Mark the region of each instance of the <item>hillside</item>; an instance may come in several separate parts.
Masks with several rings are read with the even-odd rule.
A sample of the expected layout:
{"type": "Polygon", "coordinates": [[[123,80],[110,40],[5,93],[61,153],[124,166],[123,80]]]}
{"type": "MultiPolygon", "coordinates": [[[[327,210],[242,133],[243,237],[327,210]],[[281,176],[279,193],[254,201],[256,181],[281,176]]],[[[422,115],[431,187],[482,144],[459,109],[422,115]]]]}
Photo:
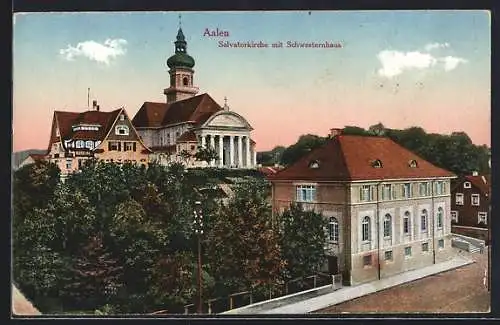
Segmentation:
{"type": "Polygon", "coordinates": [[[27,155],[34,154],[42,154],[46,152],[46,150],[36,149],[29,149],[24,151],[14,152],[12,155],[11,159],[12,165],[12,169],[17,169],[21,162],[29,156],[27,155]]]}

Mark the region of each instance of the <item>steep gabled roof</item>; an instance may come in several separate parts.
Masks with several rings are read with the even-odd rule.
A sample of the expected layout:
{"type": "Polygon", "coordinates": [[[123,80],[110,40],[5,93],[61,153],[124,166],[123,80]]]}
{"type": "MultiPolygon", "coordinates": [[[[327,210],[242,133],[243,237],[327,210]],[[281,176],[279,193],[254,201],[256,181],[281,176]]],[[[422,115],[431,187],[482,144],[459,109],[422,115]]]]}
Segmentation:
{"type": "MultiPolygon", "coordinates": [[[[491,188],[491,179],[490,175],[481,175],[473,176],[467,175],[469,176],[465,176],[465,179],[469,181],[485,195],[489,195],[491,188]]],[[[463,184],[463,182],[460,183],[463,184]]]]}
{"type": "Polygon", "coordinates": [[[157,127],[186,122],[192,122],[196,125],[202,125],[211,115],[223,109],[207,94],[206,93],[193,97],[167,104],[165,103],[159,103],[145,102],[139,110],[132,120],[133,125],[138,128],[145,127],[157,127]]]}
{"type": "Polygon", "coordinates": [[[102,141],[107,134],[122,109],[121,108],[110,112],[96,111],[85,111],[81,113],[56,111],[54,112],[59,129],[60,134],[63,141],[69,139],[79,139],[83,140],[87,139],[100,140],[102,141]],[[73,131],[72,126],[78,124],[99,124],[100,128],[96,131],[89,130],[81,131],[73,131]]]}
{"type": "Polygon", "coordinates": [[[300,180],[323,181],[345,181],[422,178],[437,177],[454,177],[454,174],[441,168],[437,167],[386,137],[357,136],[353,135],[339,135],[331,139],[323,146],[312,151],[290,166],[268,177],[273,180],[300,180]],[[416,167],[410,167],[412,161],[416,161],[416,167]],[[378,160],[381,167],[374,167],[378,160]]]}

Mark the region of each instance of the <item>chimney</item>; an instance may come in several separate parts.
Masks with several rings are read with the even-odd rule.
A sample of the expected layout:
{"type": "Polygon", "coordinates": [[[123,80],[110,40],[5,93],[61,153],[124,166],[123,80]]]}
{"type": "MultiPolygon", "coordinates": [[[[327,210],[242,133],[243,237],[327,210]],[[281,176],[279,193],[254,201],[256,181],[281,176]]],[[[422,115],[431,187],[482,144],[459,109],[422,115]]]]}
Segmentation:
{"type": "Polygon", "coordinates": [[[93,100],[93,108],[94,110],[98,110],[97,100],[93,100]]]}
{"type": "Polygon", "coordinates": [[[100,109],[100,105],[97,105],[96,108],[97,111],[101,110],[100,109]]]}
{"type": "Polygon", "coordinates": [[[472,174],[472,176],[478,176],[478,171],[473,171],[472,174]]]}
{"type": "Polygon", "coordinates": [[[330,131],[330,137],[332,137],[332,138],[338,135],[342,134],[343,129],[339,128],[331,128],[330,131]]]}

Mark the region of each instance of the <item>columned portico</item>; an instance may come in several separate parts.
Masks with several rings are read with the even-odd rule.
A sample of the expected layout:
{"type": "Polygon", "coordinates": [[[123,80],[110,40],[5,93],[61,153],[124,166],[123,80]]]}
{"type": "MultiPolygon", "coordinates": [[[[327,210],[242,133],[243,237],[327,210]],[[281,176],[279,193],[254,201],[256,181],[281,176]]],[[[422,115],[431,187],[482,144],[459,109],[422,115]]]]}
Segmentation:
{"type": "MultiPolygon", "coordinates": [[[[211,149],[215,149],[215,138],[213,134],[211,134],[210,137],[210,143],[211,149]]],[[[215,160],[213,160],[210,162],[210,166],[215,166],[215,160]]]]}
{"type": "Polygon", "coordinates": [[[224,164],[224,156],[223,151],[224,147],[223,144],[224,136],[222,135],[218,135],[219,139],[219,167],[221,167],[222,168],[224,164]]]}
{"type": "Polygon", "coordinates": [[[240,168],[241,168],[243,164],[243,160],[242,147],[242,137],[240,136],[237,137],[238,141],[238,162],[237,167],[240,168]]]}

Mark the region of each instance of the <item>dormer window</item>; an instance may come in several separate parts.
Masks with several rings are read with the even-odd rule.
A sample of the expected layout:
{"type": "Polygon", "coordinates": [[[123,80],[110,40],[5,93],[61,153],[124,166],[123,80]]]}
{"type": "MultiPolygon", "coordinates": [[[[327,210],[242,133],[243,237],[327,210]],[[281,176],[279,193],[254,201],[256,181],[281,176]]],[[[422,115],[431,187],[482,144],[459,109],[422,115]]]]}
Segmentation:
{"type": "Polygon", "coordinates": [[[129,135],[129,130],[128,126],[124,125],[119,125],[115,127],[115,134],[118,135],[129,135]]]}
{"type": "Polygon", "coordinates": [[[377,159],[378,160],[374,160],[372,163],[372,167],[377,168],[382,168],[382,164],[381,160],[377,159]]]}
{"type": "Polygon", "coordinates": [[[125,119],[125,115],[124,114],[120,114],[120,119],[119,117],[120,121],[124,121],[125,119]]]}
{"type": "Polygon", "coordinates": [[[410,160],[409,163],[409,167],[412,168],[417,168],[418,164],[417,166],[417,161],[415,160],[410,160]]]}
{"type": "Polygon", "coordinates": [[[319,167],[319,161],[315,160],[313,162],[312,160],[309,164],[309,168],[314,169],[320,168],[319,167]]]}
{"type": "Polygon", "coordinates": [[[471,183],[469,182],[464,182],[464,188],[471,188],[471,183]]]}

